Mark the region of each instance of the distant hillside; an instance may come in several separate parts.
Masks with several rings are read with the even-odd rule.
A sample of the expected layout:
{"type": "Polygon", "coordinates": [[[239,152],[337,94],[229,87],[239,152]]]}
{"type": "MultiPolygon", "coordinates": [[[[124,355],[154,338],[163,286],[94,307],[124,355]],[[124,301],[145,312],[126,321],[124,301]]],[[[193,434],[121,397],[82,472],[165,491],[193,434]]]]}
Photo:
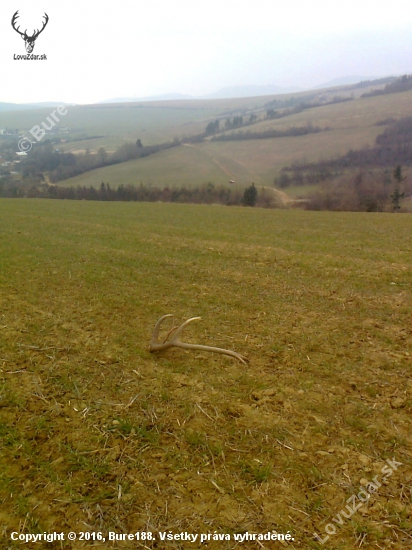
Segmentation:
{"type": "Polygon", "coordinates": [[[98,104],[119,103],[127,103],[146,102],[159,101],[184,100],[226,99],[237,98],[258,97],[272,95],[301,92],[303,89],[296,87],[284,87],[273,85],[247,85],[245,86],[236,86],[226,87],[209,94],[201,96],[194,96],[177,93],[171,93],[160,95],[150,96],[137,98],[125,97],[109,99],[98,102],[98,104]]]}
{"type": "MultiPolygon", "coordinates": [[[[267,85],[255,85],[240,85],[225,87],[206,95],[198,96],[176,93],[172,93],[136,98],[124,97],[109,99],[98,102],[98,104],[121,103],[128,103],[175,100],[195,100],[243,98],[297,93],[304,92],[303,88],[292,86],[285,87],[271,84],[267,85]]],[[[390,81],[396,77],[389,77],[382,79],[378,77],[356,76],[348,76],[329,81],[329,82],[311,88],[311,90],[317,90],[337,87],[338,86],[348,86],[365,83],[365,85],[385,83],[390,81]]]]}
{"type": "Polygon", "coordinates": [[[0,112],[17,111],[30,110],[34,109],[49,108],[53,108],[57,107],[61,105],[69,105],[63,102],[46,102],[34,103],[20,104],[0,102],[0,112]]]}
{"type": "Polygon", "coordinates": [[[363,98],[386,94],[399,93],[408,91],[412,89],[412,75],[403,75],[403,76],[395,80],[392,79],[391,81],[387,83],[383,89],[376,89],[362,95],[363,98]]]}
{"type": "MultiPolygon", "coordinates": [[[[150,102],[175,101],[188,101],[222,100],[248,98],[269,96],[287,94],[295,94],[304,92],[305,90],[301,88],[293,86],[285,87],[271,84],[267,85],[255,85],[240,85],[225,87],[206,95],[200,96],[194,96],[174,92],[165,94],[141,97],[121,97],[105,99],[94,104],[95,105],[150,102]]],[[[374,81],[375,77],[355,76],[348,76],[341,78],[332,80],[326,83],[310,88],[313,90],[322,90],[339,86],[350,86],[363,84],[364,87],[372,85],[386,84],[395,79],[395,77],[380,78],[374,81]]],[[[54,108],[60,105],[69,105],[74,106],[74,103],[69,103],[49,101],[49,102],[26,103],[22,104],[6,102],[0,102],[0,112],[20,111],[47,108],[54,108]]]]}
{"type": "MultiPolygon", "coordinates": [[[[222,142],[207,141],[187,144],[162,151],[154,155],[91,171],[65,181],[64,185],[100,186],[102,181],[115,185],[140,184],[160,186],[198,185],[210,181],[216,185],[227,184],[231,179],[240,185],[248,185],[253,181],[256,185],[271,186],[275,177],[280,175],[282,168],[300,161],[317,162],[321,159],[335,158],[346,154],[350,149],[354,150],[373,145],[377,137],[384,129],[382,121],[412,115],[412,91],[397,95],[393,94],[330,104],[302,111],[280,119],[263,119],[247,128],[265,134],[270,132],[289,133],[296,127],[303,127],[309,124],[323,128],[330,127],[330,131],[313,133],[307,135],[222,142]]],[[[200,119],[196,124],[204,130],[205,124],[200,119]]],[[[191,111],[191,117],[197,116],[197,111],[191,111]]],[[[127,114],[141,110],[132,108],[127,114]]],[[[215,120],[218,110],[215,115],[206,120],[215,120]]],[[[195,124],[185,127],[195,129],[195,124]]]]}
{"type": "Polygon", "coordinates": [[[313,90],[321,89],[339,86],[344,86],[356,84],[361,82],[375,80],[381,78],[377,76],[355,76],[351,75],[353,76],[348,76],[334,79],[322,84],[312,87],[313,90]]]}
{"type": "Polygon", "coordinates": [[[152,101],[161,101],[178,100],[197,99],[193,96],[176,93],[169,93],[167,94],[159,95],[143,97],[139,98],[133,97],[125,97],[109,99],[98,102],[98,104],[119,103],[130,103],[152,101]]]}
{"type": "MultiPolygon", "coordinates": [[[[337,95],[337,89],[246,98],[178,100],[152,102],[82,105],[69,108],[61,125],[50,132],[50,140],[60,154],[75,153],[76,162],[67,157],[54,181],[73,176],[67,185],[100,185],[102,181],[115,185],[133,183],[137,185],[197,185],[210,181],[217,185],[229,185],[229,180],[245,186],[253,182],[257,185],[270,186],[283,168],[301,162],[315,163],[322,159],[341,157],[349,151],[373,145],[377,136],[390,121],[412,115],[412,90],[399,94],[381,95],[364,99],[358,97],[366,88],[357,89],[358,85],[348,85],[337,95]],[[217,131],[206,132],[211,125],[220,128],[220,132],[252,132],[241,140],[211,141],[217,131]],[[150,147],[165,144],[157,153],[146,156],[134,153],[136,146],[153,153],[150,147]],[[126,151],[117,159],[118,165],[107,162],[117,150],[126,151]],[[315,128],[329,128],[328,132],[301,132],[315,128]],[[68,168],[75,165],[82,169],[70,173],[68,168]],[[308,95],[313,96],[313,105],[308,100],[308,95]],[[95,163],[98,157],[107,159],[95,163]]],[[[12,128],[24,133],[51,114],[50,106],[42,109],[0,113],[0,128],[12,128]]],[[[9,138],[5,136],[0,139],[0,144],[5,150],[9,138]]],[[[39,167],[38,173],[52,169],[39,167]]],[[[38,154],[42,144],[37,145],[38,154]]]]}
{"type": "Polygon", "coordinates": [[[294,93],[302,91],[304,89],[297,87],[283,87],[275,85],[243,85],[235,86],[225,87],[203,97],[206,99],[222,99],[229,98],[252,97],[283,94],[288,93],[294,93]]]}

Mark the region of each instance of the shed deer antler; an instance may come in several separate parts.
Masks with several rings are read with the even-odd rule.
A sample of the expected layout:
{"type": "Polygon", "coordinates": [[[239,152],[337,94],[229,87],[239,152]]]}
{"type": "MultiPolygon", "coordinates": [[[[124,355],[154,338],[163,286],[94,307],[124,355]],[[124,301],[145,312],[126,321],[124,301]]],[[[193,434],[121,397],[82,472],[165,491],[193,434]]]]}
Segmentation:
{"type": "Polygon", "coordinates": [[[193,321],[201,319],[201,317],[190,318],[178,327],[173,327],[168,333],[163,343],[159,343],[158,341],[160,326],[164,319],[168,317],[174,317],[170,313],[161,317],[156,323],[150,345],[149,352],[164,350],[173,347],[178,347],[186,349],[193,349],[206,351],[224,354],[235,358],[246,365],[248,361],[248,359],[240,354],[233,351],[227,350],[220,348],[182,342],[179,337],[186,326],[193,321]],[[169,336],[174,332],[173,336],[168,340],[169,336]]]}

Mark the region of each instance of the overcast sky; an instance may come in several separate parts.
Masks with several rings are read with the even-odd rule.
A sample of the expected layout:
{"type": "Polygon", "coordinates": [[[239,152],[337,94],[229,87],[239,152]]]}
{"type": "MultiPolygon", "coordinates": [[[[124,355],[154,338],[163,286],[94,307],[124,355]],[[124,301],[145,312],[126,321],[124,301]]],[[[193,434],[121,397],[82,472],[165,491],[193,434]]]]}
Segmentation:
{"type": "Polygon", "coordinates": [[[207,2],[191,0],[122,0],[111,2],[92,0],[61,2],[54,0],[2,0],[0,7],[0,101],[15,102],[59,101],[89,103],[116,97],[139,97],[176,92],[193,95],[203,95],[223,87],[248,84],[311,87],[333,79],[350,75],[383,76],[412,73],[412,10],[410,0],[310,0],[273,1],[211,0],[207,2]],[[23,40],[11,27],[11,18],[18,9],[20,30],[32,34],[34,29],[40,28],[44,11],[49,15],[49,23],[35,43],[34,54],[47,54],[47,61],[13,60],[14,55],[26,54],[23,40]]]}

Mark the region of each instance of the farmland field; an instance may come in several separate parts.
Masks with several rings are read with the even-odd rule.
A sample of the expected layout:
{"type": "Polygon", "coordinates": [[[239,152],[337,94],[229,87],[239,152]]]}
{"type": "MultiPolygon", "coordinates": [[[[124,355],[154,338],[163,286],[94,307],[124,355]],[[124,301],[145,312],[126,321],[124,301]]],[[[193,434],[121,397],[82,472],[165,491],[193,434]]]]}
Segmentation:
{"type": "Polygon", "coordinates": [[[74,532],[152,532],[157,541],[49,543],[52,548],[196,548],[200,545],[182,541],[161,542],[159,532],[227,535],[226,539],[201,545],[211,549],[251,548],[400,549],[411,548],[412,510],[411,368],[412,364],[412,219],[411,215],[313,212],[167,204],[4,199],[0,200],[0,302],[0,534],[2,548],[20,548],[22,543],[10,541],[10,533],[74,532]],[[174,348],[150,355],[148,346],[157,318],[173,312],[177,324],[197,315],[203,318],[186,328],[182,340],[231,349],[248,356],[248,366],[224,355],[174,348]],[[292,535],[291,541],[235,542],[235,534],[273,532],[292,535]],[[348,502],[356,507],[352,514],[346,510],[348,502]]]}
{"type": "MultiPolygon", "coordinates": [[[[69,136],[76,140],[63,146],[66,151],[103,146],[109,149],[122,145],[125,140],[134,141],[139,138],[147,145],[172,140],[176,136],[181,137],[186,134],[198,133],[204,130],[205,120],[216,115],[219,109],[205,108],[176,107],[167,105],[124,104],[120,105],[67,106],[67,114],[61,118],[58,127],[70,127],[69,136]],[[81,136],[98,136],[103,136],[91,142],[79,140],[81,136]]],[[[52,108],[23,111],[16,111],[0,113],[0,127],[18,128],[27,132],[35,125],[41,125],[42,121],[46,121],[52,110],[52,108]]],[[[69,137],[62,133],[61,138],[69,137]]]]}
{"type": "MultiPolygon", "coordinates": [[[[83,136],[103,136],[93,141],[74,141],[64,145],[62,149],[69,150],[104,146],[109,149],[123,144],[125,139],[132,141],[140,138],[145,145],[149,145],[199,133],[203,132],[208,120],[228,112],[251,108],[262,108],[265,101],[273,97],[231,99],[225,100],[194,100],[109,104],[82,105],[66,106],[67,114],[59,118],[60,121],[56,127],[70,127],[69,136],[73,138],[83,136]]],[[[35,125],[40,125],[44,121],[50,126],[47,120],[53,110],[52,107],[22,111],[0,112],[0,128],[17,128],[27,132],[35,125]]]]}
{"type": "MultiPolygon", "coordinates": [[[[249,185],[253,182],[259,185],[270,186],[282,168],[298,161],[316,162],[345,154],[350,150],[374,145],[376,137],[383,132],[385,126],[376,124],[386,119],[412,116],[412,91],[399,94],[385,95],[316,107],[275,120],[265,120],[243,128],[239,131],[262,132],[270,129],[285,130],[310,124],[323,128],[331,128],[327,131],[295,137],[289,137],[222,142],[206,142],[177,147],[143,158],[87,172],[64,181],[64,185],[100,186],[102,181],[115,185],[133,183],[153,184],[161,186],[172,185],[198,185],[208,181],[217,184],[225,184],[231,179],[242,185],[249,185]]],[[[207,122],[222,113],[208,111],[209,117],[194,125],[182,126],[180,130],[173,126],[174,135],[182,135],[181,130],[202,132],[207,122]]],[[[173,134],[164,130],[163,140],[170,139],[173,134]]],[[[249,98],[249,104],[252,108],[254,98],[249,98]]],[[[105,141],[99,140],[95,145],[102,145],[105,141]]],[[[84,142],[82,148],[93,143],[84,142]]],[[[144,136],[135,132],[134,137],[144,136]]],[[[79,147],[75,143],[69,147],[79,147]]]]}
{"type": "MultiPolygon", "coordinates": [[[[338,130],[333,132],[324,132],[296,137],[287,137],[280,139],[267,139],[224,142],[209,142],[193,145],[183,145],[148,157],[90,171],[59,183],[74,186],[81,185],[98,187],[104,181],[114,185],[134,183],[152,184],[161,186],[172,185],[197,185],[210,181],[215,184],[226,184],[231,178],[241,185],[254,183],[265,186],[272,185],[274,178],[284,166],[297,160],[310,159],[318,160],[347,152],[354,140],[354,130],[338,130]]],[[[382,128],[375,127],[360,131],[365,137],[363,145],[374,142],[368,138],[372,132],[376,135],[382,132],[382,128]]]]}

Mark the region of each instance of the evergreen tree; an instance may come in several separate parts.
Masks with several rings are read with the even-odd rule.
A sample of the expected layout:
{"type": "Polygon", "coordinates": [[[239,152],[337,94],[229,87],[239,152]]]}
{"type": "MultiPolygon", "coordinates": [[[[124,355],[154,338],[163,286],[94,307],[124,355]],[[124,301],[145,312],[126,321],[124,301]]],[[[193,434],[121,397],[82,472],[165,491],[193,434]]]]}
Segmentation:
{"type": "Polygon", "coordinates": [[[394,178],[396,182],[396,186],[394,192],[391,196],[394,211],[398,213],[401,207],[400,204],[400,200],[404,197],[405,193],[403,191],[401,194],[399,187],[406,178],[402,176],[402,168],[399,164],[394,171],[394,178]]]}
{"type": "Polygon", "coordinates": [[[252,185],[247,188],[246,189],[244,193],[243,200],[244,205],[247,206],[255,206],[257,200],[258,192],[253,182],[252,185]]]}

